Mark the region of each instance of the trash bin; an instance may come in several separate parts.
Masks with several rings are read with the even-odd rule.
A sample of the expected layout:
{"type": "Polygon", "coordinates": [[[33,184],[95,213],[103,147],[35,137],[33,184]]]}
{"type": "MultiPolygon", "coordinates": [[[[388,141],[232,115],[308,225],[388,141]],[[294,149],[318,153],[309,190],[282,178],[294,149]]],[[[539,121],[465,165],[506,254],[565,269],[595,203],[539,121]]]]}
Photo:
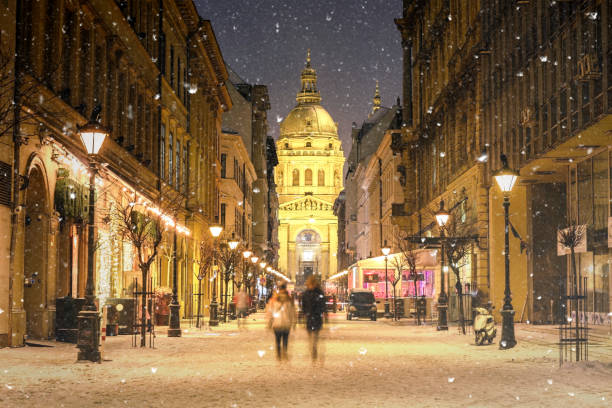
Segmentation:
{"type": "Polygon", "coordinates": [[[405,314],[404,307],[404,299],[402,298],[396,298],[395,301],[395,314],[397,317],[398,318],[404,317],[404,312],[405,314]]]}
{"type": "Polygon", "coordinates": [[[78,335],[78,315],[85,303],[85,299],[83,298],[62,297],[56,299],[55,336],[57,341],[73,343],[76,344],[78,335]]]}

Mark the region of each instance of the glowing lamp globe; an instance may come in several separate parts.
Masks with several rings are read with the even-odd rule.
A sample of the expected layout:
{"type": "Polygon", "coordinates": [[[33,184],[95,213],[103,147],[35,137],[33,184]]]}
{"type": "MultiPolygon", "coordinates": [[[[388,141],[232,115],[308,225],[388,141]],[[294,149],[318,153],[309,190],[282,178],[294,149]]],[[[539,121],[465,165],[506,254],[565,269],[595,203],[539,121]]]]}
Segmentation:
{"type": "Polygon", "coordinates": [[[384,246],[381,250],[384,256],[388,256],[391,250],[392,249],[387,246],[387,242],[385,239],[384,246]]]}
{"type": "Polygon", "coordinates": [[[220,225],[218,224],[214,224],[209,227],[209,228],[211,235],[216,238],[217,237],[219,237],[223,229],[224,228],[220,225]]]}
{"type": "Polygon", "coordinates": [[[234,250],[238,247],[239,243],[239,241],[238,241],[234,238],[234,234],[232,234],[232,238],[228,243],[229,248],[233,251],[234,250]]]}
{"type": "Polygon", "coordinates": [[[260,262],[259,265],[263,270],[266,266],[266,262],[260,262]]]}
{"type": "Polygon", "coordinates": [[[257,256],[253,256],[250,258],[252,263],[255,264],[256,264],[259,259],[257,256]]]}
{"type": "Polygon", "coordinates": [[[242,252],[244,259],[247,259],[251,256],[252,252],[248,250],[246,250],[242,252]]]}
{"type": "Polygon", "coordinates": [[[495,173],[494,177],[499,187],[504,194],[510,193],[518,178],[519,174],[514,170],[510,169],[508,163],[507,159],[505,155],[501,155],[501,159],[503,166],[499,171],[495,173]]]}
{"type": "Polygon", "coordinates": [[[108,135],[108,131],[103,127],[99,124],[95,122],[90,122],[78,130],[82,142],[85,147],[88,154],[91,155],[97,155],[103,143],[108,135]]]}
{"type": "Polygon", "coordinates": [[[444,227],[447,223],[450,216],[450,213],[444,209],[444,203],[443,199],[440,203],[440,208],[437,213],[436,211],[435,218],[437,223],[440,227],[444,227]]]}

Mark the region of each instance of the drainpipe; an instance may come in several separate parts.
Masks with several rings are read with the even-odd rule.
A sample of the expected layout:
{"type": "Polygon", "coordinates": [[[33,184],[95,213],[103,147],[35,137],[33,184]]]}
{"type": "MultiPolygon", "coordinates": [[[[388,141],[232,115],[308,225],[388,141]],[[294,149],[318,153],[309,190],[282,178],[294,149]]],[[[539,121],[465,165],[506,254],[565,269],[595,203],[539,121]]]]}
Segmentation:
{"type": "Polygon", "coordinates": [[[13,114],[13,162],[12,191],[10,207],[11,213],[11,224],[9,272],[9,312],[8,337],[7,341],[9,345],[14,346],[13,333],[13,298],[15,267],[15,253],[17,241],[18,216],[17,209],[20,204],[20,189],[19,185],[20,177],[20,148],[23,142],[20,130],[21,110],[21,97],[20,92],[23,61],[23,54],[20,50],[20,45],[23,35],[23,7],[21,2],[17,2],[16,17],[15,51],[14,72],[15,78],[13,92],[14,109],[13,114]]]}

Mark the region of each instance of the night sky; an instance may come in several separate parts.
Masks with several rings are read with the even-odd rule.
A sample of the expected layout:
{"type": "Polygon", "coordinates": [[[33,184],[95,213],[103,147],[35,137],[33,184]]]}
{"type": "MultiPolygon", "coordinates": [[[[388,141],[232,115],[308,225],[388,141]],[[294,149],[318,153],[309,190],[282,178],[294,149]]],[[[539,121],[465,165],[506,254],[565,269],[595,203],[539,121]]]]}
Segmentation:
{"type": "Polygon", "coordinates": [[[352,122],[362,123],[370,110],[375,88],[375,81],[379,79],[383,106],[391,106],[401,94],[401,79],[402,67],[400,34],[393,19],[401,16],[401,0],[194,0],[202,17],[211,21],[226,63],[247,82],[268,85],[272,104],[269,116],[270,133],[276,138],[279,133],[279,123],[295,105],[295,96],[299,89],[300,73],[304,66],[307,48],[311,48],[313,66],[317,71],[322,103],[339,125],[339,133],[347,155],[350,148],[350,131],[352,122]]]}

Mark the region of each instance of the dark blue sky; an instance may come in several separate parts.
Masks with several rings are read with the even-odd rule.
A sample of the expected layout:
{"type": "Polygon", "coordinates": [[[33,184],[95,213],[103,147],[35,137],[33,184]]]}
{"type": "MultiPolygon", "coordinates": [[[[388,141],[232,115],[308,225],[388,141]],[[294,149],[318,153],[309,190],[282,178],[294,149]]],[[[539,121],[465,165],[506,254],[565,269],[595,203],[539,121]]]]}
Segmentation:
{"type": "Polygon", "coordinates": [[[279,122],[295,104],[295,96],[299,88],[299,75],[304,65],[307,47],[312,49],[312,64],[318,74],[318,84],[322,97],[322,104],[339,124],[339,133],[348,155],[351,122],[361,124],[370,110],[376,80],[380,81],[383,106],[391,106],[401,93],[401,55],[400,32],[396,29],[393,19],[401,16],[401,0],[194,0],[202,17],[211,20],[226,63],[247,82],[268,85],[272,106],[269,115],[270,133],[277,138],[279,131],[279,122]]]}

